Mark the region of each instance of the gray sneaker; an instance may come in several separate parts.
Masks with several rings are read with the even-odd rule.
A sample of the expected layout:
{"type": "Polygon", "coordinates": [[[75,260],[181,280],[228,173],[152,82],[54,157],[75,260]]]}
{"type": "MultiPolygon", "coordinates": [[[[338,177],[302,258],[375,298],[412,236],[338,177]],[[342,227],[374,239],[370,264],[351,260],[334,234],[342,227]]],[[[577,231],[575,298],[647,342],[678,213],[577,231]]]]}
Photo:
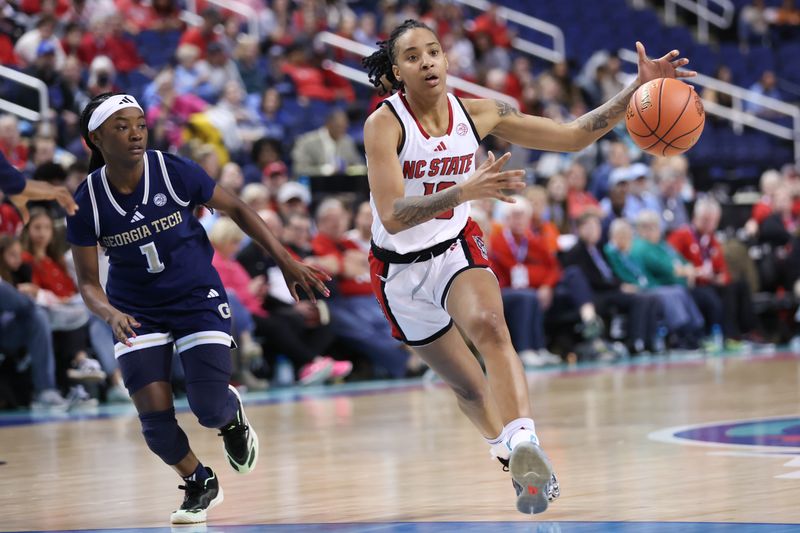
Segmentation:
{"type": "Polygon", "coordinates": [[[69,403],[69,409],[75,409],[94,408],[98,406],[99,402],[96,398],[92,398],[83,386],[79,384],[71,387],[67,395],[66,399],[69,403]]]}
{"type": "Polygon", "coordinates": [[[521,512],[527,514],[535,514],[543,512],[547,509],[549,502],[554,500],[561,494],[558,482],[553,472],[552,465],[540,446],[527,441],[516,446],[512,452],[509,461],[509,467],[514,487],[517,494],[517,509],[521,512]]]}
{"type": "Polygon", "coordinates": [[[31,408],[37,410],[47,410],[66,411],[69,406],[69,402],[55,389],[47,389],[38,393],[31,404],[31,408]]]}

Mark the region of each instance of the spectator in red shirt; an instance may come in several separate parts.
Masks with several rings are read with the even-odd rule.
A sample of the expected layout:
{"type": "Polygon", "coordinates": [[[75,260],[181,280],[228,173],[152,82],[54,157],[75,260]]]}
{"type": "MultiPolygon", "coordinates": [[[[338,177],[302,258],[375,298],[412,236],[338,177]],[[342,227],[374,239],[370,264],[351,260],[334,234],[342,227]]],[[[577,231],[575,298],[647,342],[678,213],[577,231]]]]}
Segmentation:
{"type": "Polygon", "coordinates": [[[499,10],[498,5],[493,3],[486,11],[477,17],[474,21],[471,29],[472,33],[485,33],[491,36],[493,45],[504,48],[509,48],[511,45],[512,36],[506,24],[505,18],[501,17],[498,12],[499,10]]]}
{"type": "MultiPolygon", "coordinates": [[[[709,287],[715,291],[722,300],[724,312],[722,324],[723,333],[727,339],[741,338],[742,334],[753,330],[757,319],[753,312],[751,291],[745,280],[732,280],[724,255],[722,246],[715,236],[721,218],[721,207],[716,200],[709,198],[702,198],[695,204],[692,224],[674,231],[668,238],[668,243],[680,253],[687,261],[695,266],[696,272],[695,282],[698,287],[709,287]]],[[[705,318],[706,312],[702,301],[696,300],[705,318]]]]}
{"type": "Polygon", "coordinates": [[[199,26],[194,26],[186,29],[181,36],[179,46],[185,44],[191,44],[195,46],[200,50],[200,59],[205,59],[207,52],[207,48],[208,44],[218,41],[219,37],[215,30],[222,21],[220,13],[214,8],[209,7],[202,11],[201,16],[204,22],[199,26]]]}
{"type": "Polygon", "coordinates": [[[600,216],[601,214],[599,203],[591,193],[586,190],[587,184],[587,173],[585,167],[581,164],[577,162],[573,162],[566,171],[566,178],[568,190],[567,195],[567,207],[568,217],[573,223],[585,213],[590,211],[600,216]]]}
{"type": "Polygon", "coordinates": [[[19,170],[23,170],[27,163],[29,156],[28,148],[23,142],[19,130],[19,122],[15,115],[8,114],[0,115],[0,149],[10,164],[19,170]]]}
{"type": "Polygon", "coordinates": [[[108,56],[112,61],[117,72],[122,73],[128,73],[142,66],[144,62],[138,53],[135,41],[130,36],[123,34],[123,20],[118,13],[97,20],[93,23],[91,30],[83,35],[78,52],[78,56],[84,64],[91,64],[95,57],[102,55],[108,56]]]}
{"type": "Polygon", "coordinates": [[[355,94],[351,85],[345,80],[331,71],[324,70],[314,64],[309,55],[305,44],[296,43],[289,48],[286,53],[286,60],[280,67],[281,71],[289,76],[296,88],[297,93],[300,97],[331,102],[337,100],[344,100],[351,103],[355,98],[355,94]]]}
{"type": "Polygon", "coordinates": [[[760,181],[760,191],[762,195],[756,204],[753,205],[751,217],[745,225],[745,229],[748,235],[753,236],[757,234],[759,226],[772,212],[773,196],[776,190],[780,187],[783,182],[782,175],[774,169],[770,169],[761,174],[760,181]]]}
{"type": "Polygon", "coordinates": [[[795,284],[800,276],[800,242],[797,237],[800,229],[800,221],[793,211],[793,201],[791,188],[787,184],[782,184],[772,193],[772,213],[761,222],[758,232],[759,243],[770,245],[765,247],[766,257],[762,258],[760,273],[761,286],[762,290],[774,291],[780,288],[793,292],[795,284]]]}
{"type": "Polygon", "coordinates": [[[579,308],[583,324],[582,329],[591,336],[601,333],[588,282],[582,272],[576,268],[570,268],[563,272],[544,235],[532,231],[533,208],[525,198],[518,196],[515,204],[506,205],[503,224],[493,230],[489,242],[491,264],[502,290],[504,306],[509,327],[515,345],[525,366],[539,366],[550,363],[558,363],[546,349],[543,325],[544,314],[552,309],[555,313],[579,308]]]}
{"type": "Polygon", "coordinates": [[[150,28],[155,18],[155,13],[152,6],[142,0],[114,0],[116,7],[122,15],[124,20],[125,30],[129,33],[135,35],[142,31],[150,28]]]}
{"type": "Polygon", "coordinates": [[[389,323],[385,319],[378,303],[372,293],[370,281],[368,254],[356,243],[346,238],[345,234],[350,224],[350,215],[340,200],[335,198],[329,198],[321,202],[316,215],[318,234],[312,239],[312,249],[320,266],[334,278],[335,288],[328,302],[331,312],[331,326],[336,334],[350,349],[371,360],[377,375],[387,377],[398,378],[406,376],[409,354],[399,342],[392,337],[389,323]]]}
{"type": "Polygon", "coordinates": [[[89,330],[90,314],[78,293],[75,283],[69,273],[63,251],[66,247],[66,241],[55,238],[53,219],[43,208],[33,208],[30,213],[30,220],[23,233],[22,240],[24,251],[22,256],[23,262],[31,267],[31,279],[19,289],[25,291],[47,310],[54,333],[54,345],[57,357],[60,353],[69,362],[76,377],[104,380],[106,375],[97,361],[89,358],[87,351],[91,346],[99,358],[108,359],[113,352],[113,338],[108,331],[89,330]]]}
{"type": "Polygon", "coordinates": [[[18,212],[11,202],[10,202],[0,190],[0,235],[6,235],[17,236],[22,231],[23,225],[22,220],[18,212]]]}

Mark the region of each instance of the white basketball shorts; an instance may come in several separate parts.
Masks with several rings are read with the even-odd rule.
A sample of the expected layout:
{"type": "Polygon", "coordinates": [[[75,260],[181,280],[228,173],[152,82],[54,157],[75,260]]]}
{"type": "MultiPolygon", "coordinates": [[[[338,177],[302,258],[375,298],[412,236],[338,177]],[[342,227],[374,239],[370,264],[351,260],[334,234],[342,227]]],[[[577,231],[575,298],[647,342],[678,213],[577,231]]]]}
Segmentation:
{"type": "Polygon", "coordinates": [[[373,244],[369,256],[373,291],[392,327],[392,336],[412,346],[419,346],[431,343],[446,333],[454,323],[446,308],[448,292],[455,277],[463,271],[473,268],[483,268],[489,270],[489,262],[481,231],[475,222],[470,219],[456,238],[438,244],[424,250],[403,254],[379,248],[373,244]]]}

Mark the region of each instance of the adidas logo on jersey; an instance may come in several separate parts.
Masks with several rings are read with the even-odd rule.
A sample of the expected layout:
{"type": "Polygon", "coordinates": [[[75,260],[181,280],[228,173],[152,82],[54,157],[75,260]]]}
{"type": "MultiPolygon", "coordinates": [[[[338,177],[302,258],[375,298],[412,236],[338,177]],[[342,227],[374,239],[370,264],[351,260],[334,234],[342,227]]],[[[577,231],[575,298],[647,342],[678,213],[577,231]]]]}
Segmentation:
{"type": "Polygon", "coordinates": [[[436,152],[446,151],[447,149],[445,143],[442,141],[440,141],[440,142],[437,146],[433,151],[436,152]]]}
{"type": "Polygon", "coordinates": [[[145,217],[137,210],[136,210],[130,222],[133,223],[143,220],[145,217]]]}
{"type": "Polygon", "coordinates": [[[219,297],[219,293],[214,289],[213,288],[209,290],[207,297],[207,299],[215,298],[219,297]]]}

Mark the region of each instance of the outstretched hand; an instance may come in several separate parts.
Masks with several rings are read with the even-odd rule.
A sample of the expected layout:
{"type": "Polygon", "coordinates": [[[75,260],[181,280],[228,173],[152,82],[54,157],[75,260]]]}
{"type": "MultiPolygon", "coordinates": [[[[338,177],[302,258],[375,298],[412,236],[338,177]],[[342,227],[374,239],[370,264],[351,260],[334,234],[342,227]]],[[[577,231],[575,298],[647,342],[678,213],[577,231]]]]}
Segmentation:
{"type": "Polygon", "coordinates": [[[654,79],[663,78],[683,78],[694,77],[697,73],[693,71],[678,70],[678,68],[684,66],[689,63],[689,59],[685,58],[679,58],[680,54],[678,50],[673,50],[656,60],[650,59],[646,56],[644,45],[637,40],[636,45],[638,56],[638,79],[640,84],[643,84],[654,79]]]}
{"type": "Polygon", "coordinates": [[[296,302],[300,301],[297,291],[297,286],[299,285],[312,302],[316,302],[314,289],[326,297],[330,295],[330,292],[322,281],[328,281],[332,278],[322,270],[314,266],[302,263],[291,258],[288,262],[280,266],[283,275],[290,292],[296,302]]]}
{"type": "Polygon", "coordinates": [[[512,155],[508,152],[496,160],[493,153],[489,151],[487,160],[483,162],[472,176],[462,185],[465,200],[472,200],[484,198],[495,198],[508,203],[515,203],[514,198],[505,194],[504,190],[518,191],[525,188],[525,170],[513,170],[501,171],[512,155]]]}

